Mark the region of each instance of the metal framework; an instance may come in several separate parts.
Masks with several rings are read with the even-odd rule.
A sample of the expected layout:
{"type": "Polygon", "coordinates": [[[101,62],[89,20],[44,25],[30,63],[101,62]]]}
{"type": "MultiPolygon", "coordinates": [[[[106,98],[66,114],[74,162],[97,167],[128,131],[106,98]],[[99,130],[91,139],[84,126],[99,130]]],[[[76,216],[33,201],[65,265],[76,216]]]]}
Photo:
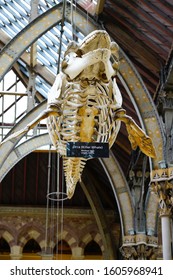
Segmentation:
{"type": "MultiPolygon", "coordinates": [[[[63,56],[67,43],[72,40],[73,36],[79,41],[92,30],[101,28],[98,24],[90,20],[76,8],[73,10],[74,16],[74,27],[73,31],[70,24],[71,18],[71,7],[68,2],[65,16],[63,36],[61,32],[62,8],[62,1],[39,1],[39,14],[41,14],[30,22],[30,0],[20,1],[1,0],[0,27],[11,39],[8,44],[4,47],[0,54],[0,75],[3,85],[6,75],[16,62],[18,63],[21,73],[28,77],[32,77],[31,73],[35,75],[31,84],[37,92],[38,90],[45,100],[51,84],[43,74],[42,78],[36,71],[38,65],[43,69],[47,69],[52,77],[56,75],[60,42],[59,38],[62,36],[61,55],[63,56]],[[28,54],[32,53],[33,59],[30,64],[22,58],[25,52],[28,54]],[[35,64],[36,53],[35,48],[31,50],[31,45],[37,41],[37,63],[35,64]],[[31,63],[35,67],[30,71],[31,63]]],[[[156,167],[158,163],[163,157],[163,135],[158,116],[153,103],[147,91],[136,70],[121,50],[121,61],[119,75],[120,80],[133,101],[140,120],[142,125],[153,139],[158,152],[157,157],[152,163],[152,168],[156,167]]],[[[114,193],[116,197],[122,219],[122,229],[124,236],[134,233],[134,210],[132,204],[128,186],[116,161],[111,156],[111,161],[117,171],[116,175],[112,174],[110,164],[106,161],[102,161],[112,186],[115,188],[114,193]],[[122,189],[118,190],[118,183],[116,177],[117,173],[124,183],[122,189]],[[124,197],[126,197],[127,204],[123,205],[124,197]],[[128,212],[128,221],[126,219],[128,212]]],[[[24,156],[40,146],[49,144],[48,134],[35,136],[19,145],[19,140],[7,143],[0,150],[1,156],[0,167],[1,180],[12,167],[24,156]]],[[[46,100],[41,104],[37,103],[35,107],[26,114],[27,110],[27,105],[22,116],[27,115],[9,132],[11,133],[18,130],[23,127],[37,115],[46,105],[46,100]]],[[[16,98],[20,98],[29,97],[30,88],[22,93],[15,93],[15,103],[10,105],[15,109],[19,100],[16,98]]],[[[2,87],[2,92],[1,99],[3,104],[7,96],[6,92],[8,89],[2,87]]],[[[156,223],[156,219],[147,223],[149,227],[155,230],[156,223]]],[[[147,208],[148,214],[153,207],[151,199],[148,199],[148,206],[147,208]]],[[[157,211],[157,205],[155,205],[154,216],[157,211]]],[[[2,117],[5,111],[3,106],[2,117]]],[[[14,122],[18,122],[17,117],[14,122]]]]}

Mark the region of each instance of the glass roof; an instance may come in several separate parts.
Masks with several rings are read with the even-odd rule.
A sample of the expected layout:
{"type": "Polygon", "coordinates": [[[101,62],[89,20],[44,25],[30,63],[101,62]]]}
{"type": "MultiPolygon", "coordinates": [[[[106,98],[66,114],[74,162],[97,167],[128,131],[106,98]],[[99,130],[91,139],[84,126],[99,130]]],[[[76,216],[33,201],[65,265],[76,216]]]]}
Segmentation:
{"type": "MultiPolygon", "coordinates": [[[[47,32],[41,37],[37,41],[37,62],[48,69],[52,74],[56,75],[59,58],[59,47],[61,43],[61,61],[67,45],[72,39],[74,35],[72,32],[72,27],[71,23],[65,21],[63,29],[62,41],[60,43],[61,31],[61,23],[51,29],[47,32]]],[[[31,0],[0,0],[0,29],[8,35],[11,39],[21,31],[25,27],[29,24],[32,13],[31,6],[31,0]]],[[[41,14],[56,4],[62,3],[62,0],[40,0],[38,6],[37,13],[41,14]]],[[[48,90],[51,86],[48,84],[38,75],[36,79],[36,89],[46,98],[48,90]]],[[[20,66],[21,71],[27,76],[29,76],[25,63],[19,59],[18,62],[20,66]]],[[[84,36],[75,27],[75,39],[78,41],[82,40],[84,36]]],[[[30,53],[30,48],[26,51],[30,53]]],[[[70,0],[66,2],[71,2],[70,0]]]]}
{"type": "MultiPolygon", "coordinates": [[[[90,13],[96,5],[97,1],[83,0],[64,1],[60,0],[38,0],[38,6],[32,6],[37,2],[30,0],[0,0],[0,30],[8,36],[9,41],[15,37],[19,32],[29,24],[31,20],[38,15],[40,15],[57,4],[61,5],[63,3],[70,4],[71,9],[76,9],[77,4],[86,10],[86,18],[88,19],[87,13],[90,13]]],[[[52,28],[39,38],[36,43],[36,51],[37,63],[47,69],[53,77],[57,74],[58,63],[61,63],[65,51],[68,43],[74,38],[78,43],[85,37],[78,29],[76,25],[73,29],[71,23],[64,20],[63,33],[61,23],[61,22],[52,28]],[[59,59],[59,49],[61,43],[61,53],[59,59]]],[[[28,112],[28,102],[27,89],[11,69],[0,83],[0,105],[2,112],[0,115],[0,122],[1,126],[0,133],[1,139],[9,132],[11,127],[23,117],[28,112]],[[6,94],[7,90],[14,94],[6,94]],[[19,95],[14,92],[19,92],[19,95]]],[[[41,95],[43,99],[47,98],[47,94],[51,86],[51,85],[42,78],[40,74],[36,74],[34,83],[35,89],[41,95]]],[[[24,77],[30,78],[29,67],[22,59],[18,59],[17,61],[20,71],[24,77]]],[[[29,55],[31,52],[31,47],[26,51],[29,55]]]]}

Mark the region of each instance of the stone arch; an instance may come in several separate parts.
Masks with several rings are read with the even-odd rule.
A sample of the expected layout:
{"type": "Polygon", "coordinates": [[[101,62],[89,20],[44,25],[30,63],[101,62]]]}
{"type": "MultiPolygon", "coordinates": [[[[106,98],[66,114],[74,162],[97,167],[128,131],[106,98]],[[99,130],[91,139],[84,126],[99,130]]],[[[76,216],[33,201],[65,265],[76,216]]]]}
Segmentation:
{"type": "Polygon", "coordinates": [[[129,96],[134,106],[135,110],[137,114],[142,127],[152,139],[154,145],[157,152],[156,154],[156,158],[151,160],[151,170],[156,168],[158,168],[158,164],[164,157],[164,133],[156,107],[144,83],[137,70],[131,62],[125,53],[120,48],[120,65],[118,73],[118,76],[121,82],[129,96]]]}
{"type": "MultiPolygon", "coordinates": [[[[35,246],[36,243],[37,250],[36,251],[39,252],[41,251],[41,248],[39,244],[34,238],[30,238],[25,244],[23,248],[22,253],[25,253],[26,249],[29,243],[29,246],[32,246],[30,245],[31,241],[33,244],[31,245],[35,246]]],[[[33,249],[35,249],[34,247],[33,249]]],[[[33,251],[35,252],[35,250],[33,251]]]]}
{"type": "Polygon", "coordinates": [[[0,237],[0,253],[1,253],[5,252],[1,250],[3,249],[2,245],[3,243],[3,247],[5,244],[5,248],[8,250],[6,251],[10,253],[11,250],[10,245],[6,240],[4,237],[0,237]]]}
{"type": "Polygon", "coordinates": [[[10,248],[15,245],[16,241],[15,243],[15,238],[14,234],[10,228],[6,226],[2,226],[1,228],[0,226],[0,238],[2,238],[9,244],[10,248]]]}
{"type": "Polygon", "coordinates": [[[55,245],[53,249],[53,253],[56,254],[65,254],[72,255],[72,251],[71,247],[68,242],[63,239],[59,239],[59,240],[55,245]]]}
{"type": "MultiPolygon", "coordinates": [[[[119,207],[119,212],[121,217],[123,228],[123,234],[130,233],[134,232],[133,212],[133,208],[129,191],[127,183],[124,177],[120,167],[116,160],[111,153],[109,160],[103,160],[102,163],[105,169],[109,174],[108,178],[111,180],[111,184],[119,207]],[[123,183],[123,190],[119,191],[116,191],[120,178],[123,183]],[[116,172],[112,173],[112,168],[116,170],[116,172]],[[124,197],[126,197],[126,204],[124,204],[124,197]],[[128,219],[125,219],[127,212],[128,214],[128,219]]],[[[2,179],[6,175],[13,166],[25,156],[34,150],[44,145],[50,144],[50,139],[48,134],[43,134],[32,138],[24,142],[12,150],[6,160],[2,167],[0,173],[2,179]]],[[[8,150],[8,144],[11,148],[11,142],[9,143],[5,143],[4,149],[8,150]]],[[[33,117],[37,113],[35,108],[33,117]]],[[[27,116],[25,120],[26,123],[27,116]]],[[[22,124],[19,125],[22,126],[22,124]]],[[[30,117],[31,120],[31,116],[30,117]]]]}
{"type": "Polygon", "coordinates": [[[93,230],[89,230],[81,239],[80,243],[79,244],[81,248],[82,246],[83,250],[87,244],[91,241],[93,240],[97,243],[99,244],[102,249],[103,252],[103,245],[100,233],[97,232],[93,230]]]}
{"type": "MultiPolygon", "coordinates": [[[[147,90],[144,84],[137,71],[128,58],[121,49],[120,51],[120,66],[118,74],[123,85],[132,99],[140,119],[144,121],[146,128],[154,141],[157,149],[158,154],[157,159],[154,160],[154,166],[157,165],[158,160],[163,160],[163,133],[155,106],[149,95],[147,90]],[[158,137],[153,137],[154,132],[158,137]],[[141,101],[145,99],[145,102],[141,102],[141,101]],[[159,142],[155,140],[159,138],[159,142]]],[[[38,38],[61,20],[61,14],[60,9],[63,4],[58,4],[42,14],[30,23],[5,46],[1,52],[0,57],[0,62],[1,66],[0,73],[0,80],[5,75],[15,62],[28,47],[38,39],[38,38]]],[[[74,16],[78,22],[80,22],[79,28],[85,36],[90,32],[96,29],[102,29],[97,23],[91,22],[87,22],[87,29],[86,26],[86,19],[80,12],[80,10],[76,10],[74,16]]],[[[70,15],[68,12],[66,18],[70,22],[70,15]]]]}
{"type": "MultiPolygon", "coordinates": [[[[113,191],[119,206],[119,211],[122,222],[121,222],[124,234],[128,234],[134,232],[133,213],[133,208],[127,183],[124,177],[119,165],[114,157],[111,152],[109,160],[101,160],[102,164],[107,173],[109,179],[111,183],[113,191]],[[120,190],[116,188],[121,181],[121,188],[124,188],[120,190]],[[124,204],[124,199],[126,200],[126,204],[124,204]],[[128,212],[128,219],[126,218],[128,212]]],[[[37,136],[25,142],[18,146],[11,152],[9,156],[6,160],[5,165],[3,168],[4,172],[2,174],[2,179],[16,163],[25,156],[40,146],[49,144],[50,140],[48,134],[42,134],[44,135],[37,136]]]]}
{"type": "Polygon", "coordinates": [[[42,236],[42,231],[38,228],[35,226],[31,224],[28,224],[22,228],[19,234],[18,239],[18,245],[23,249],[26,243],[31,239],[33,239],[39,244],[40,248],[42,248],[42,244],[41,241],[43,240],[39,238],[42,236]]]}
{"type": "Polygon", "coordinates": [[[131,197],[130,192],[126,179],[120,166],[116,159],[111,151],[110,152],[110,157],[107,159],[101,159],[100,161],[106,173],[110,183],[112,187],[113,192],[115,196],[119,210],[121,225],[122,235],[125,235],[134,234],[135,230],[134,219],[134,208],[131,197]]]}
{"type": "Polygon", "coordinates": [[[94,254],[95,255],[102,255],[102,251],[99,244],[94,240],[92,240],[85,246],[84,251],[84,256],[86,257],[88,254],[89,256],[94,254]],[[94,248],[94,253],[93,251],[94,248]]]}
{"type": "Polygon", "coordinates": [[[76,231],[76,230],[67,225],[63,225],[63,231],[57,234],[57,232],[52,229],[52,232],[55,232],[53,236],[53,240],[51,242],[49,246],[51,247],[49,248],[54,248],[57,243],[62,240],[64,240],[69,246],[72,251],[72,248],[76,246],[78,242],[76,231]]]}
{"type": "MultiPolygon", "coordinates": [[[[141,80],[136,70],[132,65],[121,49],[120,59],[121,58],[120,68],[118,74],[123,85],[132,99],[141,121],[152,138],[157,149],[158,153],[157,158],[152,161],[153,167],[151,168],[157,168],[159,161],[163,159],[164,155],[163,148],[163,142],[162,131],[155,107],[153,102],[150,98],[145,86],[141,80]],[[139,91],[143,99],[145,99],[147,108],[140,102],[139,91]]],[[[4,47],[1,53],[0,58],[1,69],[0,70],[0,76],[1,80],[3,77],[13,65],[15,62],[27,48],[43,34],[52,27],[57,24],[58,20],[61,20],[61,14],[60,12],[61,4],[58,4],[34,20],[4,47]],[[23,40],[21,45],[20,40],[23,40]]],[[[81,31],[86,35],[93,30],[102,28],[98,24],[91,22],[87,23],[87,31],[86,28],[86,20],[79,11],[76,11],[75,18],[81,22],[81,31]]],[[[5,151],[7,147],[9,158],[13,153],[13,165],[17,162],[21,156],[18,157],[18,148],[16,148],[14,153],[14,148],[17,142],[5,143],[4,147],[0,148],[0,152],[2,151],[2,155],[4,155],[3,151],[1,149],[5,149],[5,151]],[[15,162],[14,157],[16,160],[15,162]]],[[[7,166],[8,162],[7,160],[6,163],[2,165],[1,172],[2,177],[3,177],[8,168],[7,166]]],[[[129,201],[130,198],[128,190],[125,185],[126,190],[125,188],[123,194],[127,196],[129,201]]],[[[128,221],[123,221],[124,225],[129,233],[129,226],[128,221]]],[[[130,220],[133,221],[133,208],[129,208],[131,213],[130,220]]],[[[29,147],[28,153],[35,148],[29,147]]],[[[133,229],[130,224],[130,229],[132,234],[133,229]]],[[[148,208],[150,208],[152,204],[148,204],[148,208]]],[[[124,219],[125,215],[123,214],[121,219],[124,219]]],[[[123,212],[123,208],[119,210],[123,212]]],[[[156,207],[153,211],[157,211],[156,207]]],[[[32,143],[34,144],[35,138],[32,143]]],[[[20,147],[24,148],[24,146],[20,146],[20,147]]],[[[45,135],[43,138],[45,139],[45,135]]]]}
{"type": "MultiPolygon", "coordinates": [[[[32,142],[29,142],[25,141],[25,145],[19,145],[19,149],[16,145],[20,141],[21,137],[19,137],[13,141],[9,141],[0,147],[0,156],[1,154],[0,161],[0,182],[4,177],[15,164],[22,158],[26,155],[30,153],[37,148],[41,146],[42,141],[42,137],[40,136],[39,136],[41,142],[38,147],[38,143],[34,144],[35,140],[31,145],[28,144],[32,142]]],[[[13,127],[8,135],[9,137],[9,135],[18,131],[23,128],[30,122],[42,111],[46,108],[46,102],[43,102],[36,107],[32,110],[18,123],[13,127]]],[[[43,141],[43,145],[50,143],[50,139],[49,138],[47,134],[47,137],[49,140],[45,141],[45,138],[43,141]]]]}
{"type": "Polygon", "coordinates": [[[84,259],[85,257],[84,252],[85,248],[89,242],[94,241],[97,243],[101,251],[103,256],[104,256],[104,248],[102,240],[101,234],[95,231],[90,231],[89,233],[85,234],[82,236],[81,237],[78,244],[76,246],[72,247],[72,259],[84,259]]]}
{"type": "Polygon", "coordinates": [[[103,255],[104,251],[104,248],[102,240],[100,233],[92,231],[93,232],[89,231],[91,232],[86,233],[81,240],[79,245],[82,249],[84,254],[85,247],[88,246],[86,245],[92,241],[95,241],[99,246],[102,252],[103,255]]]}

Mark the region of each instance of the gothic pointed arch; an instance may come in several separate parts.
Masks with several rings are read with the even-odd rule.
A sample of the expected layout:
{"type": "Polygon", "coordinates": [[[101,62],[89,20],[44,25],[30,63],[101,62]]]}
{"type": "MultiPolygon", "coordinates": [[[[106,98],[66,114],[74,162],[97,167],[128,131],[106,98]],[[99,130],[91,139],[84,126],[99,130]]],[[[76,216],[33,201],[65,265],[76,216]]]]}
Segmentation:
{"type": "MultiPolygon", "coordinates": [[[[144,127],[151,137],[157,150],[157,158],[151,161],[151,168],[157,168],[158,162],[162,160],[164,156],[163,139],[163,135],[158,116],[154,104],[149,95],[144,84],[138,74],[136,70],[130,62],[126,55],[125,55],[121,49],[120,56],[120,68],[118,74],[120,80],[132,100],[142,126],[144,127]]],[[[1,66],[0,75],[1,79],[9,70],[30,45],[32,44],[43,34],[58,23],[63,18],[60,12],[61,4],[58,4],[34,20],[6,45],[0,53],[0,62],[1,66]]],[[[49,142],[48,135],[44,135],[42,136],[35,137],[30,141],[25,142],[17,147],[16,145],[18,141],[6,143],[5,146],[0,148],[0,152],[2,152],[1,163],[1,178],[3,178],[11,168],[13,166],[25,155],[29,153],[41,145],[48,144],[49,142]]],[[[126,181],[123,186],[123,190],[118,190],[116,194],[118,198],[120,210],[122,214],[122,223],[125,234],[132,233],[134,229],[133,220],[133,207],[131,203],[131,198],[126,181]],[[124,205],[122,197],[126,196],[127,205],[124,205]],[[126,215],[127,211],[129,215],[129,219],[127,221],[126,215]]],[[[76,11],[76,18],[81,21],[80,29],[83,30],[83,34],[86,35],[92,30],[102,28],[94,22],[90,22],[86,29],[86,20],[79,11],[76,11]]],[[[45,105],[45,102],[44,105],[40,105],[27,115],[19,124],[23,127],[29,119],[34,119],[34,113],[38,113],[45,105]]],[[[148,200],[148,210],[151,206],[151,200],[148,200]]],[[[121,178],[122,175],[120,170],[118,174],[121,178]]],[[[155,205],[154,210],[156,214],[157,209],[155,205]]],[[[112,183],[115,178],[111,178],[112,183]]],[[[17,125],[15,129],[20,128],[17,125]]],[[[114,160],[114,166],[117,166],[114,160]]],[[[108,171],[110,167],[106,166],[108,171]]],[[[115,184],[115,189],[118,187],[115,184]]],[[[107,163],[104,162],[105,167],[107,163]]]]}

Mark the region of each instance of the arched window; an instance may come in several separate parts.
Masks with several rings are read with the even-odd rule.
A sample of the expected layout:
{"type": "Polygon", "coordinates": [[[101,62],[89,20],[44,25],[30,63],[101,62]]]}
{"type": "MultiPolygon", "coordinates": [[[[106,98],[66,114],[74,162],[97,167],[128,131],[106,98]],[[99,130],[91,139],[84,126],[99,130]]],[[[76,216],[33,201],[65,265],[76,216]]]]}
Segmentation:
{"type": "Polygon", "coordinates": [[[84,251],[85,259],[102,259],[102,252],[99,245],[93,240],[89,242],[86,246],[84,251]]]}
{"type": "Polygon", "coordinates": [[[1,237],[0,240],[0,253],[2,253],[6,252],[10,253],[10,246],[9,245],[5,239],[1,237]]]}
{"type": "Polygon", "coordinates": [[[2,260],[9,259],[10,250],[10,246],[9,245],[5,239],[1,237],[0,240],[0,259],[2,260]]]}
{"type": "Polygon", "coordinates": [[[41,251],[41,249],[39,245],[34,239],[30,239],[25,245],[23,249],[23,253],[37,253],[41,251]]]}
{"type": "Polygon", "coordinates": [[[71,255],[72,255],[71,249],[67,242],[63,240],[60,240],[56,246],[54,248],[53,252],[56,259],[71,259],[71,255]]]}
{"type": "Polygon", "coordinates": [[[30,239],[25,245],[23,249],[23,255],[22,259],[41,259],[41,249],[39,245],[34,239],[30,239]]]}

